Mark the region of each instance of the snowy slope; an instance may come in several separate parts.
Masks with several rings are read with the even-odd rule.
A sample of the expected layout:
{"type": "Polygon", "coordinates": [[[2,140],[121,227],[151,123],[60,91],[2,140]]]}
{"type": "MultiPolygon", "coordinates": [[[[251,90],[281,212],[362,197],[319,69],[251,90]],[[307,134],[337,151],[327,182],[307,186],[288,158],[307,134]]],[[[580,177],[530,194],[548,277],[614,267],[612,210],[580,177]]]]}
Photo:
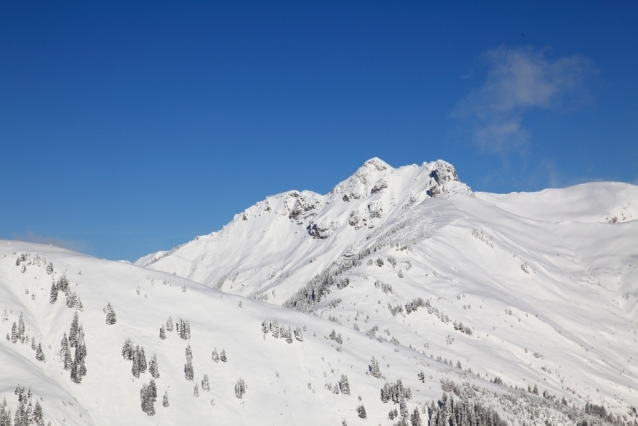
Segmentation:
{"type": "Polygon", "coordinates": [[[536,385],[557,394],[566,394],[576,403],[594,402],[621,414],[638,404],[638,245],[638,186],[604,182],[539,192],[502,195],[473,192],[459,180],[453,167],[442,161],[394,169],[378,159],[372,159],[327,195],[295,191],[270,197],[241,213],[220,231],[201,237],[170,251],[150,254],[135,264],[185,277],[210,287],[335,319],[343,325],[382,340],[395,338],[403,348],[415,348],[435,357],[463,360],[463,366],[490,378],[499,376],[507,383],[524,388],[536,385]],[[411,302],[416,302],[416,311],[407,312],[411,302]]]}
{"type": "MultiPolygon", "coordinates": [[[[389,415],[403,406],[412,417],[416,409],[426,424],[432,402],[441,399],[442,387],[449,395],[441,416],[451,409],[451,396],[492,408],[511,424],[520,424],[532,417],[542,424],[545,420],[568,425],[571,410],[557,401],[568,392],[555,393],[556,401],[490,383],[466,370],[437,361],[416,350],[379,339],[373,339],[353,329],[320,318],[240,296],[229,295],[176,276],[123,263],[103,260],[49,246],[0,240],[0,331],[8,336],[0,342],[0,398],[8,404],[0,407],[0,423],[7,408],[17,424],[90,425],[203,424],[287,425],[396,424],[389,415]],[[160,376],[155,379],[157,396],[152,417],[142,411],[140,390],[151,382],[150,368],[135,378],[132,372],[133,361],[124,359],[122,349],[127,338],[144,348],[146,360],[156,356],[160,376]],[[78,384],[73,381],[60,352],[65,334],[69,335],[75,313],[84,332],[86,374],[78,384]],[[399,381],[412,392],[397,403],[380,399],[382,387],[399,381]],[[19,404],[14,390],[20,386],[31,393],[28,421],[15,417],[19,404]],[[190,335],[182,339],[176,330],[166,330],[166,339],[160,339],[160,330],[171,316],[172,322],[189,321],[190,335]],[[301,329],[301,338],[276,338],[272,325],[276,321],[283,331],[301,329]],[[191,348],[194,380],[188,380],[185,374],[187,348],[191,348]],[[369,375],[372,356],[378,360],[381,377],[369,375]],[[108,324],[106,305],[111,304],[116,316],[115,324],[108,324]],[[246,385],[242,398],[236,396],[236,385],[241,377],[246,385]],[[36,405],[43,409],[42,423],[36,422],[32,413],[36,405]],[[211,353],[224,350],[228,360],[215,362],[211,353]],[[38,360],[31,344],[42,349],[45,360],[38,360]],[[210,391],[201,386],[204,375],[209,377],[210,391]],[[21,317],[25,327],[23,333],[15,331],[21,317]],[[367,419],[360,418],[357,408],[364,406],[367,419]],[[343,376],[347,377],[349,392],[344,392],[343,376]],[[165,393],[168,397],[168,407],[161,404],[165,393]],[[70,285],[62,291],[64,278],[70,285]],[[457,387],[446,381],[455,379],[457,387]]],[[[580,411],[575,411],[578,419],[590,418],[580,411]]]]}

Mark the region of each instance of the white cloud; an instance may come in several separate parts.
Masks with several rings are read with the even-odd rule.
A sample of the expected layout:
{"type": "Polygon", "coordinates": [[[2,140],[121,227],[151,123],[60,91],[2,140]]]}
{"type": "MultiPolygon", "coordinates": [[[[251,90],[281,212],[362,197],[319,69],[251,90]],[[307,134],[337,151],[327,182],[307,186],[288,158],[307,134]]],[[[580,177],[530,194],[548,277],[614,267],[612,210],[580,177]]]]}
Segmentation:
{"type": "Polygon", "coordinates": [[[531,48],[517,49],[502,48],[487,51],[484,56],[489,68],[487,79],[481,87],[473,91],[459,103],[452,113],[453,117],[467,120],[473,125],[475,142],[483,148],[493,152],[504,152],[510,149],[523,147],[528,141],[529,133],[522,125],[523,114],[532,108],[555,109],[572,109],[580,107],[589,100],[583,85],[584,80],[594,72],[591,61],[583,56],[575,55],[551,61],[545,57],[546,50],[536,51],[531,48]]]}

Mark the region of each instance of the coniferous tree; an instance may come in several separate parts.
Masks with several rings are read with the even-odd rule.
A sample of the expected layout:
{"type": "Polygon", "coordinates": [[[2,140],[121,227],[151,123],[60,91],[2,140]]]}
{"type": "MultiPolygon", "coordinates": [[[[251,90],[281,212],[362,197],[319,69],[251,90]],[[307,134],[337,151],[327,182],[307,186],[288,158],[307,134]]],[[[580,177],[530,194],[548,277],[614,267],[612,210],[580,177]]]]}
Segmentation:
{"type": "Polygon", "coordinates": [[[166,338],[166,334],[164,326],[163,325],[160,327],[160,331],[159,335],[160,339],[165,340],[166,338]]]}
{"type": "Polygon", "coordinates": [[[278,323],[276,319],[275,318],[271,324],[271,326],[272,336],[275,338],[279,338],[279,327],[278,323]]]}
{"type": "Polygon", "coordinates": [[[369,374],[376,378],[383,378],[383,376],[381,372],[380,371],[378,361],[374,358],[376,357],[372,357],[371,362],[369,366],[369,374]]]}
{"type": "Polygon", "coordinates": [[[196,382],[194,389],[194,395],[195,397],[199,397],[199,388],[197,383],[196,382]]]}
{"type": "Polygon", "coordinates": [[[160,377],[160,375],[157,363],[156,354],[153,354],[153,355],[149,364],[149,373],[150,373],[152,377],[156,379],[160,377]]]}
{"type": "Polygon", "coordinates": [[[31,349],[35,351],[37,348],[36,344],[35,343],[35,339],[36,338],[32,337],[31,342],[31,349]]]}
{"type": "Polygon", "coordinates": [[[36,360],[44,362],[45,360],[45,356],[42,350],[41,343],[39,343],[37,347],[36,354],[36,360]]]}
{"type": "Polygon", "coordinates": [[[147,370],[148,366],[147,361],[145,356],[145,352],[143,347],[140,348],[139,361],[140,372],[144,374],[147,370]]]}
{"type": "Polygon", "coordinates": [[[0,405],[0,426],[11,426],[11,412],[7,407],[6,397],[0,405]]]}
{"type": "Polygon", "coordinates": [[[217,363],[219,362],[219,355],[216,349],[217,348],[215,348],[212,353],[212,360],[217,363]]]}
{"type": "Polygon", "coordinates": [[[18,322],[17,333],[17,337],[23,344],[25,341],[25,326],[23,318],[23,314],[21,312],[18,322]]]}
{"type": "Polygon", "coordinates": [[[16,322],[14,321],[12,326],[11,333],[11,342],[15,344],[17,342],[18,338],[18,331],[16,322]]]}
{"type": "Polygon", "coordinates": [[[44,426],[44,422],[42,406],[37,400],[34,409],[32,419],[34,423],[38,426],[44,426]]]}
{"type": "Polygon", "coordinates": [[[58,281],[57,288],[61,291],[62,291],[66,294],[68,294],[69,290],[69,282],[65,274],[63,274],[58,281]]]}
{"type": "Polygon", "coordinates": [[[202,385],[202,390],[208,392],[210,391],[209,379],[207,374],[203,376],[202,385]]]}
{"type": "Polygon", "coordinates": [[[140,392],[141,402],[141,408],[147,415],[152,416],[155,414],[154,404],[156,400],[157,396],[157,390],[155,382],[152,378],[148,385],[144,384],[140,392]]]}
{"type": "Polygon", "coordinates": [[[264,334],[264,335],[268,333],[269,332],[269,328],[267,320],[263,320],[265,321],[262,321],[262,331],[264,334]]]}
{"type": "Polygon", "coordinates": [[[134,377],[139,378],[140,376],[140,359],[139,361],[140,355],[139,346],[135,346],[137,347],[133,350],[132,369],[132,373],[134,377]]]}
{"type": "Polygon", "coordinates": [[[58,294],[58,290],[55,284],[55,282],[52,282],[51,288],[50,291],[50,304],[55,304],[57,300],[58,294]]]}
{"type": "Polygon", "coordinates": [[[227,359],[226,354],[224,349],[223,348],[220,354],[220,360],[223,362],[227,362],[227,359]]]}
{"type": "Polygon", "coordinates": [[[106,312],[106,324],[108,325],[112,325],[116,323],[116,314],[110,302],[107,303],[106,312]]]}
{"type": "Polygon", "coordinates": [[[186,347],[186,363],[184,367],[184,371],[186,380],[193,380],[194,376],[194,371],[192,363],[192,351],[190,345],[186,347]]]}
{"type": "Polygon", "coordinates": [[[76,311],[73,318],[71,327],[69,335],[69,346],[74,348],[75,346],[76,348],[78,330],[79,328],[79,319],[77,311],[76,311]]]}
{"type": "Polygon", "coordinates": [[[127,338],[124,344],[122,351],[122,355],[125,360],[133,360],[134,352],[134,348],[132,342],[130,338],[127,338]]]}
{"type": "Polygon", "coordinates": [[[300,327],[296,327],[295,331],[294,332],[295,337],[299,342],[303,342],[303,337],[302,330],[300,327]]]}
{"type": "Polygon", "coordinates": [[[240,378],[237,383],[235,387],[235,394],[238,399],[242,399],[242,398],[246,391],[247,385],[246,387],[245,383],[242,378],[240,378]]]}
{"type": "Polygon", "coordinates": [[[185,340],[191,339],[190,338],[191,334],[190,333],[190,322],[186,320],[184,320],[180,318],[179,321],[178,331],[181,338],[185,340]]]}
{"type": "Polygon", "coordinates": [[[163,397],[163,405],[164,407],[168,407],[169,405],[169,400],[167,391],[165,391],[165,393],[163,397]]]}
{"type": "Polygon", "coordinates": [[[63,338],[61,342],[60,356],[63,361],[65,371],[66,370],[70,370],[72,362],[70,349],[69,346],[66,334],[65,332],[63,338]]]}
{"type": "Polygon", "coordinates": [[[357,409],[358,416],[363,419],[365,419],[367,418],[367,414],[364,405],[360,405],[357,409]]]}
{"type": "Polygon", "coordinates": [[[52,262],[48,262],[47,266],[46,267],[46,272],[49,276],[50,275],[53,273],[53,266],[52,262]]]}
{"type": "Polygon", "coordinates": [[[172,332],[173,330],[173,322],[171,317],[169,315],[169,317],[166,323],[166,329],[168,332],[172,332]]]}
{"type": "Polygon", "coordinates": [[[350,395],[350,391],[348,379],[346,375],[342,374],[341,376],[341,380],[339,382],[339,388],[342,393],[346,395],[350,395]]]}

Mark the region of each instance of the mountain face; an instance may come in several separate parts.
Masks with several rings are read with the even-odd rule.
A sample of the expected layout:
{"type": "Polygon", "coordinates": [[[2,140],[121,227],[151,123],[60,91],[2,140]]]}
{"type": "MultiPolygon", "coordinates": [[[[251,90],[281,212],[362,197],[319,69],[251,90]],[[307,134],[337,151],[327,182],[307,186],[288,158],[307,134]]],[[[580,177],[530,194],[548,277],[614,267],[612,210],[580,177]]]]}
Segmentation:
{"type": "Polygon", "coordinates": [[[207,424],[312,425],[593,425],[638,426],[638,269],[638,187],[605,182],[539,192],[502,195],[472,192],[459,178],[451,165],[442,161],[394,169],[379,159],[372,159],[327,195],[294,191],[270,197],[240,213],[223,229],[168,251],[151,254],[133,264],[98,259],[52,246],[0,240],[0,426],[47,425],[203,425],[207,424]]]}
{"type": "Polygon", "coordinates": [[[464,365],[488,379],[498,376],[507,383],[522,388],[536,385],[581,404],[592,402],[624,414],[638,403],[638,353],[633,348],[638,347],[638,245],[638,187],[629,184],[602,182],[531,193],[496,194],[474,193],[459,179],[453,166],[443,160],[395,169],[377,158],[367,161],[356,173],[325,195],[304,191],[292,191],[269,197],[237,215],[226,227],[168,251],[151,254],[137,261],[136,265],[181,276],[223,292],[244,296],[329,319],[377,340],[395,340],[400,347],[414,348],[436,357],[465,360],[464,365]]]}

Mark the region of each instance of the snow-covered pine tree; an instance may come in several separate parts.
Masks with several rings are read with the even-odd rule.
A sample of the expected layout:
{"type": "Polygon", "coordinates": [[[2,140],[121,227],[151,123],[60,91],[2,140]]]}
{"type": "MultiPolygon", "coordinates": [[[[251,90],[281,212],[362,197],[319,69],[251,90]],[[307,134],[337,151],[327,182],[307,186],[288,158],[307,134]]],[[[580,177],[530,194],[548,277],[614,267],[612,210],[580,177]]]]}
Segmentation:
{"type": "Polygon", "coordinates": [[[418,408],[415,407],[415,408],[410,418],[410,420],[411,426],[422,426],[422,423],[420,415],[418,408]]]}
{"type": "Polygon", "coordinates": [[[17,326],[16,322],[14,320],[11,330],[11,342],[15,344],[16,343],[18,339],[18,335],[17,326]]]}
{"type": "Polygon", "coordinates": [[[51,288],[50,291],[50,304],[55,304],[57,300],[58,294],[58,289],[55,284],[55,282],[52,282],[51,288]]]}
{"type": "Polygon", "coordinates": [[[139,346],[138,344],[133,351],[132,360],[132,373],[134,377],[139,378],[140,376],[140,359],[139,361],[140,355],[139,346]]]}
{"type": "Polygon", "coordinates": [[[165,393],[163,397],[163,406],[165,407],[169,407],[169,400],[167,391],[165,391],[165,393]]]}
{"type": "Polygon", "coordinates": [[[194,389],[194,395],[195,397],[199,397],[199,388],[197,383],[196,382],[194,389]]]}
{"type": "Polygon", "coordinates": [[[166,338],[166,334],[164,326],[163,325],[160,327],[160,331],[159,335],[160,339],[165,340],[166,338]]]}
{"type": "Polygon", "coordinates": [[[262,331],[264,334],[265,336],[269,331],[269,326],[267,320],[263,320],[265,321],[262,321],[262,331]]]}
{"type": "Polygon", "coordinates": [[[154,404],[156,400],[157,396],[157,390],[156,385],[154,379],[151,379],[148,385],[144,384],[140,392],[141,404],[142,411],[146,413],[147,415],[152,416],[155,414],[154,404]]]}
{"type": "Polygon", "coordinates": [[[47,275],[51,275],[52,274],[54,270],[52,262],[49,261],[46,267],[46,271],[47,275]]]}
{"type": "Polygon", "coordinates": [[[127,338],[124,344],[122,351],[122,355],[125,360],[133,360],[134,350],[134,348],[132,342],[130,338],[127,338]]]}
{"type": "Polygon", "coordinates": [[[224,349],[223,348],[220,354],[220,357],[219,357],[222,362],[227,362],[227,359],[226,354],[224,349]]]}
{"type": "Polygon", "coordinates": [[[63,274],[58,281],[57,286],[58,289],[66,294],[68,294],[69,290],[69,282],[65,274],[63,274]]]}
{"type": "Polygon", "coordinates": [[[108,325],[112,325],[116,323],[116,314],[110,302],[107,303],[106,312],[106,324],[108,325]]]}
{"type": "Polygon", "coordinates": [[[86,347],[84,339],[84,333],[81,324],[78,329],[76,340],[75,353],[75,357],[71,365],[71,379],[74,383],[78,384],[82,382],[82,377],[86,375],[87,372],[85,364],[85,360],[87,353],[86,347]]]}
{"type": "Polygon", "coordinates": [[[206,373],[203,377],[202,382],[202,390],[208,392],[210,391],[210,387],[208,375],[206,373]]]}
{"type": "Polygon", "coordinates": [[[25,333],[25,326],[23,318],[23,313],[21,313],[18,321],[17,332],[17,339],[24,343],[26,338],[25,333]]]}
{"type": "Polygon", "coordinates": [[[342,373],[341,378],[339,382],[339,388],[341,392],[342,393],[346,395],[350,395],[350,391],[348,379],[346,375],[342,373]]]}
{"type": "Polygon", "coordinates": [[[45,425],[43,416],[43,412],[42,407],[39,401],[36,401],[35,406],[33,410],[32,421],[35,425],[39,426],[43,426],[45,425]]]}
{"type": "Polygon", "coordinates": [[[272,335],[274,338],[278,338],[279,336],[279,327],[277,319],[274,319],[270,325],[272,333],[272,335]]]}
{"type": "Polygon", "coordinates": [[[166,323],[166,329],[168,332],[172,332],[173,330],[173,322],[171,317],[170,315],[166,323]]]}
{"type": "Polygon", "coordinates": [[[292,335],[291,327],[289,326],[287,330],[286,331],[286,342],[290,344],[293,342],[292,335]]]}
{"type": "Polygon", "coordinates": [[[145,352],[143,347],[140,348],[139,363],[140,372],[144,374],[147,370],[148,366],[147,361],[145,356],[145,352]]]}
{"type": "Polygon", "coordinates": [[[160,375],[156,357],[156,353],[152,355],[149,365],[149,373],[150,373],[152,377],[156,379],[160,377],[160,375]]]}
{"type": "Polygon", "coordinates": [[[372,357],[371,362],[369,366],[369,374],[376,378],[383,378],[383,376],[381,372],[380,371],[378,361],[374,358],[376,357],[372,357]]]}
{"type": "Polygon", "coordinates": [[[0,405],[0,426],[11,426],[11,412],[7,407],[6,397],[0,405]]]}
{"type": "Polygon", "coordinates": [[[357,412],[359,417],[363,419],[365,419],[367,418],[367,414],[364,405],[361,405],[357,407],[357,412]]]}
{"type": "Polygon", "coordinates": [[[303,342],[303,337],[302,330],[300,327],[296,327],[295,332],[294,330],[294,335],[297,341],[298,340],[299,342],[303,342]]]}
{"type": "Polygon", "coordinates": [[[38,361],[40,361],[44,362],[45,360],[45,356],[42,350],[41,343],[39,343],[36,350],[36,354],[35,356],[38,361]]]}
{"type": "Polygon", "coordinates": [[[219,355],[216,349],[217,348],[215,348],[212,353],[212,360],[217,363],[219,362],[219,355]]]}
{"type": "Polygon", "coordinates": [[[247,385],[246,387],[245,383],[242,378],[240,378],[237,383],[235,387],[235,394],[238,399],[242,399],[242,398],[246,391],[247,385]]]}
{"type": "Polygon", "coordinates": [[[186,380],[190,380],[192,381],[194,377],[194,371],[193,367],[192,362],[193,357],[192,352],[190,345],[186,347],[186,363],[184,367],[184,371],[186,380]]]}
{"type": "Polygon", "coordinates": [[[72,322],[69,335],[69,346],[74,348],[75,346],[76,348],[78,330],[79,328],[79,317],[77,312],[78,311],[74,312],[74,316],[72,322]]]}
{"type": "Polygon", "coordinates": [[[407,406],[407,402],[406,402],[405,398],[401,398],[401,399],[399,402],[399,408],[400,414],[403,419],[405,419],[407,418],[409,414],[407,406]]]}
{"type": "Polygon", "coordinates": [[[66,335],[66,333],[65,332],[63,338],[61,342],[60,356],[63,362],[64,368],[66,370],[70,370],[70,369],[72,365],[72,358],[68,342],[66,335]]]}
{"type": "Polygon", "coordinates": [[[179,321],[178,330],[179,334],[182,339],[186,340],[190,339],[191,334],[190,333],[190,322],[186,320],[184,320],[180,318],[179,321]]]}

